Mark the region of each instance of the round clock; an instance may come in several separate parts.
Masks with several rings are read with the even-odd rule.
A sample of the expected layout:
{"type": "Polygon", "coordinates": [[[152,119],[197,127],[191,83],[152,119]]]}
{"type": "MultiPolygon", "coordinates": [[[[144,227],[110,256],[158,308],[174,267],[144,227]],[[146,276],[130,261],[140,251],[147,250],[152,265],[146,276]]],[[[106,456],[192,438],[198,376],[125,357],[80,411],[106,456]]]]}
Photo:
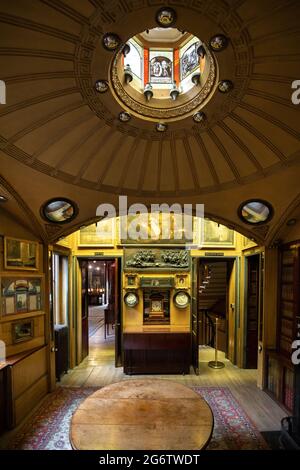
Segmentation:
{"type": "Polygon", "coordinates": [[[185,308],[189,305],[190,301],[190,296],[187,292],[183,291],[179,291],[174,295],[173,300],[175,304],[178,308],[185,308]]]}
{"type": "Polygon", "coordinates": [[[126,305],[127,306],[132,308],[133,307],[137,305],[139,301],[139,297],[138,297],[137,293],[133,292],[127,292],[124,297],[124,301],[126,305]]]}

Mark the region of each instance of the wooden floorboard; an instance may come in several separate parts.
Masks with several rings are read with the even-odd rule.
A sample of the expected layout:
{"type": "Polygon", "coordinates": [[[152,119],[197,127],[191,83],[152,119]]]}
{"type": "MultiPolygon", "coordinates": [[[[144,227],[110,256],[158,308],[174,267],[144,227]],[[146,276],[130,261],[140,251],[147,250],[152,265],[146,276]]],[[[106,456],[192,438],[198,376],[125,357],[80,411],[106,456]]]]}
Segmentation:
{"type": "MultiPolygon", "coordinates": [[[[229,361],[225,359],[225,368],[218,370],[214,370],[208,367],[207,363],[210,353],[212,354],[211,359],[213,359],[213,351],[203,351],[202,356],[206,361],[200,363],[200,373],[198,377],[192,372],[188,375],[150,375],[128,376],[124,374],[122,368],[115,368],[114,361],[114,339],[112,335],[105,341],[102,327],[90,339],[90,352],[88,357],[78,366],[62,377],[60,384],[64,386],[81,387],[102,387],[109,384],[123,380],[130,380],[138,378],[161,378],[183,384],[189,387],[197,386],[202,387],[228,387],[234,396],[239,402],[250,418],[260,431],[280,430],[280,420],[288,413],[280,407],[263,391],[258,388],[256,384],[257,376],[257,371],[248,369],[240,369],[232,365],[229,361]]],[[[200,361],[201,361],[201,350],[200,352],[200,361]]]]}

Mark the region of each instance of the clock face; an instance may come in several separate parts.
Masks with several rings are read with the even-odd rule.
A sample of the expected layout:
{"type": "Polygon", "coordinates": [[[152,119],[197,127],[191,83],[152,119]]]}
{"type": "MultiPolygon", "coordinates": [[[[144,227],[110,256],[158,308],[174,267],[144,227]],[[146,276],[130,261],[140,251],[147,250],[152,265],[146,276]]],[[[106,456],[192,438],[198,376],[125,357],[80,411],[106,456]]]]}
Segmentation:
{"type": "Polygon", "coordinates": [[[176,293],[174,297],[174,301],[177,307],[180,308],[186,308],[188,305],[190,301],[190,297],[189,294],[183,291],[180,291],[176,293]]]}
{"type": "Polygon", "coordinates": [[[162,302],[159,300],[153,300],[151,304],[151,310],[154,312],[161,312],[162,310],[162,302]]]}
{"type": "Polygon", "coordinates": [[[129,292],[125,294],[124,298],[125,304],[129,307],[135,307],[133,306],[137,305],[139,299],[137,294],[133,292],[129,292]]]}

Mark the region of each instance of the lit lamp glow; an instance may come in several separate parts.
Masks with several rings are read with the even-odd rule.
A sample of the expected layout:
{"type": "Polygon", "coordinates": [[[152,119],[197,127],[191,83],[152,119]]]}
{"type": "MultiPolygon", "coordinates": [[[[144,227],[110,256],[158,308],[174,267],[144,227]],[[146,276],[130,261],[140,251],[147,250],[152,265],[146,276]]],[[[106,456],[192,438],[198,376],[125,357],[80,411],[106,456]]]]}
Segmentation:
{"type": "Polygon", "coordinates": [[[197,86],[200,84],[200,72],[196,72],[192,75],[191,79],[194,85],[197,86]]]}
{"type": "Polygon", "coordinates": [[[176,82],[175,80],[170,91],[170,95],[171,99],[175,101],[178,97],[180,93],[180,92],[176,84],[176,82]]]}
{"type": "Polygon", "coordinates": [[[133,80],[133,76],[131,68],[129,64],[127,64],[124,68],[124,75],[125,83],[128,84],[133,80]]]}
{"type": "Polygon", "coordinates": [[[150,100],[153,96],[152,85],[149,83],[147,83],[144,88],[144,95],[148,103],[150,100]]]}

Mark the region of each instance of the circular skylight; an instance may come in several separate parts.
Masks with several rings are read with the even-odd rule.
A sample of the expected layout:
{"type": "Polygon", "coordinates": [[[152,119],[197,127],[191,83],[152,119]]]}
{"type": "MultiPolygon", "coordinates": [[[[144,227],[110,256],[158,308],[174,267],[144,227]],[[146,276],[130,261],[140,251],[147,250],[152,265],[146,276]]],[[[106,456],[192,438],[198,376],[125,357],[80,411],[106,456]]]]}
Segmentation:
{"type": "Polygon", "coordinates": [[[145,120],[162,121],[172,121],[191,116],[202,108],[211,97],[217,87],[217,73],[216,62],[209,49],[199,38],[190,33],[173,28],[162,28],[158,27],[140,33],[129,39],[123,49],[117,52],[111,66],[111,79],[112,91],[120,105],[132,114],[145,120]]]}

